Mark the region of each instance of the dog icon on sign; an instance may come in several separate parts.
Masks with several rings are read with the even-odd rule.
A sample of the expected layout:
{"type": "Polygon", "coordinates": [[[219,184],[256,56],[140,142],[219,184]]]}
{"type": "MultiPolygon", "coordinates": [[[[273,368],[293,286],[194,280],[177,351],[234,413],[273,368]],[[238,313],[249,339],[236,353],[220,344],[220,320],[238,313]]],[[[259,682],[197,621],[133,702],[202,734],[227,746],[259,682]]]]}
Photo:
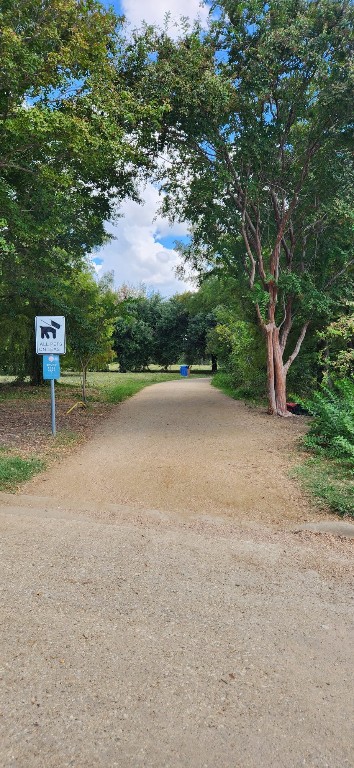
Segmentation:
{"type": "Polygon", "coordinates": [[[57,323],[55,321],[51,320],[50,325],[41,325],[40,327],[41,335],[41,339],[50,339],[50,334],[52,334],[52,338],[56,340],[56,336],[57,330],[59,330],[61,326],[57,323]]]}

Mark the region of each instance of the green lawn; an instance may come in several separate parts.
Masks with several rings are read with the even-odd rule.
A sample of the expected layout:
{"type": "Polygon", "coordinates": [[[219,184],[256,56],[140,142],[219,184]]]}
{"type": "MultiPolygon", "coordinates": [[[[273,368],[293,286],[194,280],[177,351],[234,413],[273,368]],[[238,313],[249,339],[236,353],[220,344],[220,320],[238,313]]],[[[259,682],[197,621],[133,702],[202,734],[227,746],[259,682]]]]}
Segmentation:
{"type": "MultiPolygon", "coordinates": [[[[98,400],[113,403],[119,403],[135,394],[145,387],[156,383],[179,379],[179,373],[160,373],[155,372],[133,373],[128,373],[122,374],[118,372],[110,371],[112,372],[89,372],[87,379],[87,396],[88,402],[98,400]]],[[[77,395],[81,397],[81,376],[77,373],[65,372],[61,378],[57,388],[59,395],[62,387],[64,389],[68,387],[77,390],[77,395]]]]}

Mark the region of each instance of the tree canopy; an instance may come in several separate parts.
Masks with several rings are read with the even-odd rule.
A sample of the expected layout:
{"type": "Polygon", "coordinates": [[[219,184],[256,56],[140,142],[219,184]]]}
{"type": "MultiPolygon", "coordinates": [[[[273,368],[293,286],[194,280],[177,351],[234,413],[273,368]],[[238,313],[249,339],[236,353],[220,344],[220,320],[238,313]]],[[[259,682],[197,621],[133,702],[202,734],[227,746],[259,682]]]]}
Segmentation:
{"type": "Polygon", "coordinates": [[[83,264],[85,269],[88,254],[105,241],[104,221],[110,219],[123,197],[136,197],[135,180],[146,161],[130,137],[135,126],[144,119],[154,123],[156,107],[139,103],[119,75],[119,58],[125,55],[121,20],[95,0],[5,0],[0,7],[1,38],[0,43],[0,311],[1,321],[6,327],[2,356],[4,365],[14,365],[13,352],[17,355],[17,366],[29,372],[29,360],[33,351],[32,327],[34,315],[58,311],[65,280],[83,264]]]}
{"type": "Polygon", "coordinates": [[[248,284],[257,317],[266,341],[269,412],[286,416],[286,375],[301,346],[310,323],[321,328],[338,310],[338,303],[349,294],[353,284],[352,130],[353,78],[352,62],[354,9],[350,2],[291,0],[265,3],[258,0],[236,3],[222,0],[213,4],[208,30],[186,29],[176,42],[165,31],[145,33],[146,50],[154,53],[147,57],[140,88],[147,99],[156,93],[167,107],[164,112],[160,130],[149,148],[158,156],[158,177],[165,193],[163,208],[172,219],[177,217],[191,222],[191,242],[182,248],[183,257],[201,271],[213,269],[235,275],[244,285],[248,284]]]}

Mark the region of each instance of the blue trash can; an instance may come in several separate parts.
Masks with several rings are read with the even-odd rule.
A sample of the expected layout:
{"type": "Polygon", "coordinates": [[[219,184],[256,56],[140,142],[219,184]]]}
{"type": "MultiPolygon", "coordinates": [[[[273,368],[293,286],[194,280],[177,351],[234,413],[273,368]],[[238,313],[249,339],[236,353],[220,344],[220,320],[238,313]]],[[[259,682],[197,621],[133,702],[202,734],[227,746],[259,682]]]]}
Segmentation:
{"type": "Polygon", "coordinates": [[[186,377],[188,376],[188,366],[186,365],[181,365],[180,368],[180,375],[186,377]]]}

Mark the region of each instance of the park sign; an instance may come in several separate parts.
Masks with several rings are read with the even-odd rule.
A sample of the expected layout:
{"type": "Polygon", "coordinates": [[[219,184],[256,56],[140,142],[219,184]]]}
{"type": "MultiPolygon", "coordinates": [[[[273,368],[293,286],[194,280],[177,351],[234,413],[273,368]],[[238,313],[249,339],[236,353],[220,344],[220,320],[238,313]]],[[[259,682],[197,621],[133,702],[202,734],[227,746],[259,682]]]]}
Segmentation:
{"type": "Polygon", "coordinates": [[[55,380],[60,377],[60,362],[59,355],[64,354],[66,350],[65,327],[65,316],[35,316],[35,323],[36,353],[42,356],[43,370],[43,376],[44,380],[50,380],[51,400],[51,413],[52,435],[56,436],[55,392],[55,380]]]}
{"type": "Polygon", "coordinates": [[[42,355],[43,367],[43,380],[56,380],[60,378],[60,360],[59,355],[50,354],[50,355],[42,355]]]}
{"type": "Polygon", "coordinates": [[[65,354],[66,349],[65,328],[65,317],[61,316],[36,316],[35,321],[36,349],[36,353],[42,355],[57,354],[55,355],[65,354]]]}

